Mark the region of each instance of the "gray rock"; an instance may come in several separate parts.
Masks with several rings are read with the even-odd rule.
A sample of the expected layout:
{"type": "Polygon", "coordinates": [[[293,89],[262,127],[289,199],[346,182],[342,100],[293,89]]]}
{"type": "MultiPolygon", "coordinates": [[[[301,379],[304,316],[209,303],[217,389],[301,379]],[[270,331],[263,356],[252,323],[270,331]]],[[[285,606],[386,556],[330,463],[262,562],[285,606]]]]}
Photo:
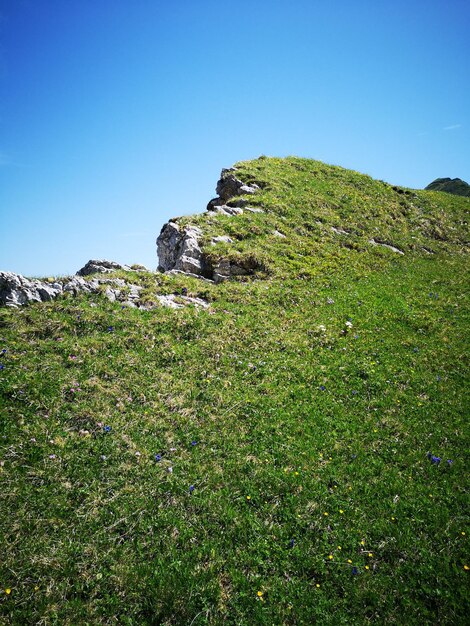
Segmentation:
{"type": "MultiPolygon", "coordinates": [[[[164,225],[157,239],[157,250],[159,261],[159,270],[166,272],[183,272],[189,275],[201,276],[219,282],[233,276],[251,275],[255,269],[247,266],[247,262],[239,263],[232,261],[222,260],[218,262],[216,268],[212,267],[209,257],[201,248],[200,243],[203,234],[199,228],[189,226],[185,227],[180,226],[177,220],[172,220],[164,225]]],[[[217,184],[216,190],[218,197],[211,200],[206,207],[211,214],[220,214],[230,216],[240,215],[244,212],[243,207],[254,213],[264,211],[252,207],[248,207],[249,201],[244,198],[232,199],[239,196],[253,195],[259,191],[259,187],[254,184],[249,186],[235,176],[236,168],[222,170],[221,176],[217,184]]],[[[231,243],[231,239],[226,236],[220,236],[212,239],[211,244],[221,241],[231,243]]]]}
{"type": "Polygon", "coordinates": [[[119,297],[121,293],[121,291],[116,289],[112,289],[109,287],[107,287],[104,293],[104,294],[111,302],[115,302],[119,297]]]}
{"type": "Polygon", "coordinates": [[[18,274],[7,272],[0,272],[0,304],[12,307],[18,307],[33,302],[43,302],[55,298],[63,293],[69,293],[75,296],[81,293],[90,294],[101,293],[103,285],[107,285],[103,294],[112,302],[121,301],[125,297],[130,301],[135,301],[139,299],[141,286],[127,283],[124,279],[96,278],[86,280],[80,276],[67,277],[53,283],[34,279],[28,279],[18,274]],[[123,296],[123,288],[128,288],[128,294],[123,296]]]}
{"type": "Polygon", "coordinates": [[[274,236],[281,238],[286,238],[286,235],[285,235],[279,231],[278,230],[274,230],[273,233],[274,236]]]}
{"type": "Polygon", "coordinates": [[[85,276],[96,273],[109,273],[118,270],[123,269],[127,271],[131,269],[129,266],[123,265],[113,261],[103,260],[89,260],[76,274],[79,276],[85,276]]]}
{"type": "Polygon", "coordinates": [[[184,296],[175,294],[170,294],[168,295],[163,295],[157,296],[158,301],[160,305],[169,307],[175,309],[180,309],[187,305],[191,304],[197,307],[208,309],[209,305],[205,300],[188,296],[184,296]]]}
{"type": "Polygon", "coordinates": [[[233,216],[234,215],[238,215],[244,213],[242,208],[226,205],[211,205],[210,209],[208,208],[209,211],[220,214],[229,215],[233,216]]]}
{"type": "Polygon", "coordinates": [[[378,246],[384,247],[392,251],[401,255],[404,255],[404,252],[396,247],[390,244],[384,243],[386,242],[381,242],[375,239],[371,239],[370,238],[369,243],[373,245],[378,246]]]}
{"type": "Polygon", "coordinates": [[[242,258],[238,260],[221,259],[215,266],[213,270],[213,276],[214,282],[219,283],[234,277],[247,276],[252,275],[258,268],[258,264],[254,259],[248,258],[242,258]]]}
{"type": "Polygon", "coordinates": [[[188,272],[184,272],[180,270],[178,270],[172,269],[165,273],[172,275],[183,275],[198,279],[205,282],[209,283],[213,283],[214,281],[208,278],[195,274],[188,272]]]}
{"type": "Polygon", "coordinates": [[[80,292],[91,293],[92,289],[91,285],[91,281],[86,281],[82,278],[78,276],[74,276],[64,284],[63,291],[71,293],[76,295],[80,292]]]}
{"type": "Polygon", "coordinates": [[[217,236],[213,237],[211,243],[212,245],[216,245],[218,243],[233,243],[233,241],[229,236],[225,235],[220,235],[222,236],[217,236]]]}
{"type": "Polygon", "coordinates": [[[34,279],[27,279],[21,275],[10,272],[0,272],[0,304],[12,307],[16,307],[21,306],[30,302],[41,302],[50,300],[54,298],[62,292],[62,286],[56,282],[51,284],[47,282],[34,279]]]}
{"type": "Polygon", "coordinates": [[[262,213],[266,212],[264,210],[259,208],[245,206],[244,210],[253,213],[262,213]]]}
{"type": "Polygon", "coordinates": [[[193,226],[189,226],[182,228],[175,222],[169,222],[163,226],[157,241],[157,250],[159,261],[159,271],[177,270],[198,275],[204,275],[206,272],[206,266],[201,248],[199,242],[202,233],[200,229],[193,226]]]}
{"type": "Polygon", "coordinates": [[[259,191],[259,187],[256,185],[248,185],[239,180],[234,174],[236,170],[233,168],[228,169],[223,169],[221,173],[221,177],[218,182],[216,188],[216,192],[221,199],[226,203],[230,199],[236,196],[243,195],[252,195],[259,191]]]}

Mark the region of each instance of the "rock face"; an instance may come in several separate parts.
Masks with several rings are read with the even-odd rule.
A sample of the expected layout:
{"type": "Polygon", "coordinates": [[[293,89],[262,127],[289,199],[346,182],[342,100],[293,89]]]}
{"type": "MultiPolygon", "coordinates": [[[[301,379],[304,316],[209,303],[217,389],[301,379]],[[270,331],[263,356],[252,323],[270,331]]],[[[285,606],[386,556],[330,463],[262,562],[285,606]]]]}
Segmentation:
{"type": "Polygon", "coordinates": [[[199,242],[203,232],[198,228],[193,226],[181,228],[177,222],[171,221],[164,225],[157,240],[157,251],[159,259],[159,270],[164,271],[177,270],[192,274],[204,276],[210,274],[210,270],[207,266],[199,242]]]}
{"type": "MultiPolygon", "coordinates": [[[[240,260],[221,260],[214,267],[201,247],[202,230],[194,226],[181,227],[175,219],[164,225],[157,239],[157,252],[159,260],[159,270],[165,272],[182,272],[220,282],[233,276],[250,275],[256,270],[252,261],[240,260]]],[[[209,212],[231,216],[235,216],[243,213],[244,209],[253,213],[262,212],[262,209],[248,207],[248,200],[237,196],[252,196],[260,190],[256,184],[248,185],[236,178],[236,168],[222,169],[221,176],[216,187],[218,197],[211,200],[206,207],[209,212]]],[[[231,239],[226,236],[220,236],[213,239],[212,243],[222,242],[231,243],[231,239]]]]}
{"type": "Polygon", "coordinates": [[[207,206],[207,211],[214,211],[231,215],[242,213],[241,208],[247,206],[248,202],[245,198],[240,198],[234,202],[232,199],[238,196],[255,194],[260,188],[256,185],[248,185],[244,183],[235,176],[236,168],[222,169],[221,176],[216,187],[217,198],[211,199],[207,206]],[[232,209],[239,209],[237,212],[232,209]]]}

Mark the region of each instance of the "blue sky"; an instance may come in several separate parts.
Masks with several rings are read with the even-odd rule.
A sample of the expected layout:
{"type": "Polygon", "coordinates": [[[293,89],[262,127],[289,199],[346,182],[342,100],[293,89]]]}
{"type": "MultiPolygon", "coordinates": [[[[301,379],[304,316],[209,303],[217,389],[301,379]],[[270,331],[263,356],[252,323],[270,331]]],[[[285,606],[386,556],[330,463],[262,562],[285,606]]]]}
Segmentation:
{"type": "Polygon", "coordinates": [[[36,276],[72,274],[92,257],[157,267],[155,240],[164,222],[171,217],[203,211],[213,195],[221,168],[261,155],[310,157],[364,172],[391,183],[420,189],[437,177],[450,176],[470,181],[470,2],[458,0],[236,0],[0,0],[0,208],[1,226],[0,269],[36,276]]]}

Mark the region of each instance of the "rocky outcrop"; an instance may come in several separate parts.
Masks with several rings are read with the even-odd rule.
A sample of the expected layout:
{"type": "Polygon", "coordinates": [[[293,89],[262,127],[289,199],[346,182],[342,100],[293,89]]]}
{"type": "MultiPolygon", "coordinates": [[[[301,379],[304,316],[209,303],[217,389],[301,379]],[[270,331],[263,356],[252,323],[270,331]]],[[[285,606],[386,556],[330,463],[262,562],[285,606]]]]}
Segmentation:
{"type": "Polygon", "coordinates": [[[207,206],[207,211],[213,211],[230,215],[242,213],[241,208],[247,206],[250,202],[245,198],[232,199],[240,196],[253,195],[259,191],[259,187],[256,184],[250,185],[245,184],[235,176],[236,168],[222,169],[221,176],[216,187],[217,198],[211,199],[207,206]],[[240,209],[235,213],[233,209],[240,209]]]}
{"type": "Polygon", "coordinates": [[[109,273],[117,270],[121,270],[130,271],[131,269],[129,266],[123,265],[113,261],[103,260],[89,260],[76,274],[79,276],[85,276],[97,273],[109,273]]]}
{"type": "Polygon", "coordinates": [[[211,272],[200,246],[200,239],[202,235],[202,231],[198,228],[193,226],[180,227],[176,221],[171,221],[164,225],[157,240],[157,251],[159,259],[159,271],[166,271],[175,270],[202,276],[208,276],[211,272]]]}
{"type": "Polygon", "coordinates": [[[247,276],[253,275],[256,270],[261,269],[257,261],[253,258],[249,257],[250,258],[230,259],[220,259],[213,269],[213,279],[216,284],[234,277],[247,276]]]}
{"type": "MultiPolygon", "coordinates": [[[[201,247],[202,230],[195,226],[180,226],[177,219],[170,221],[164,225],[157,239],[157,252],[159,260],[158,269],[163,272],[181,272],[219,282],[234,276],[250,275],[256,271],[252,260],[233,260],[223,259],[214,265],[201,247]]],[[[230,216],[241,215],[245,210],[255,213],[262,212],[262,209],[247,206],[249,201],[241,196],[252,196],[258,192],[259,188],[256,184],[248,185],[236,177],[236,168],[222,169],[221,176],[216,187],[218,197],[211,200],[207,206],[209,212],[230,216]]],[[[221,242],[229,243],[233,241],[227,236],[222,235],[212,239],[211,244],[221,242]]]]}
{"type": "Polygon", "coordinates": [[[48,301],[58,296],[63,290],[63,285],[59,282],[53,282],[51,283],[34,279],[27,279],[21,275],[10,272],[4,272],[0,271],[0,304],[11,307],[16,307],[21,306],[30,302],[41,302],[48,301]]]}
{"type": "MultiPolygon", "coordinates": [[[[120,278],[109,278],[97,277],[86,279],[78,275],[61,278],[56,281],[29,279],[17,274],[9,272],[0,272],[0,305],[16,308],[34,302],[43,302],[51,300],[63,294],[70,294],[74,296],[81,294],[102,294],[112,302],[118,302],[125,306],[146,310],[150,310],[158,306],[165,306],[173,308],[179,308],[189,305],[204,308],[208,308],[208,303],[204,300],[186,295],[171,294],[163,296],[157,295],[156,302],[141,302],[141,294],[143,287],[120,278]]],[[[106,261],[101,263],[110,271],[113,265],[115,270],[119,264],[106,261]]],[[[84,267],[88,267],[96,261],[91,261],[84,267]]],[[[126,266],[119,266],[121,270],[126,266]]]]}

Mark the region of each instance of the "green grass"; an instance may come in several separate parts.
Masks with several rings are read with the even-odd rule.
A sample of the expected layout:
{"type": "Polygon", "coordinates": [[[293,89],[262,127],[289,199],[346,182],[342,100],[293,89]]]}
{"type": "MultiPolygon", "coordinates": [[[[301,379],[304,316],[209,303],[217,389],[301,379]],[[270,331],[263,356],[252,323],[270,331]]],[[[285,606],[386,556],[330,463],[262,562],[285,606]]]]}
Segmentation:
{"type": "Polygon", "coordinates": [[[0,565],[0,622],[6,624],[242,624],[464,624],[468,611],[468,511],[466,454],[468,447],[468,266],[464,242],[468,200],[431,192],[402,192],[356,173],[302,159],[262,159],[240,165],[242,180],[266,185],[256,201],[266,212],[230,218],[205,215],[186,219],[202,224],[207,235],[227,233],[237,239],[235,245],[210,248],[214,256],[255,254],[266,267],[256,279],[213,285],[190,278],[131,274],[130,280],[144,283],[149,300],[153,293],[172,293],[186,286],[190,295],[206,297],[211,305],[208,311],[194,309],[139,311],[112,304],[100,297],[69,298],[0,313],[1,363],[0,477],[2,557],[0,565]],[[404,256],[367,244],[372,235],[405,250],[404,256]],[[332,233],[330,225],[351,231],[349,236],[332,233]],[[439,465],[430,463],[428,452],[443,458],[439,465]],[[274,227],[287,235],[286,240],[271,236],[274,227]]]}

